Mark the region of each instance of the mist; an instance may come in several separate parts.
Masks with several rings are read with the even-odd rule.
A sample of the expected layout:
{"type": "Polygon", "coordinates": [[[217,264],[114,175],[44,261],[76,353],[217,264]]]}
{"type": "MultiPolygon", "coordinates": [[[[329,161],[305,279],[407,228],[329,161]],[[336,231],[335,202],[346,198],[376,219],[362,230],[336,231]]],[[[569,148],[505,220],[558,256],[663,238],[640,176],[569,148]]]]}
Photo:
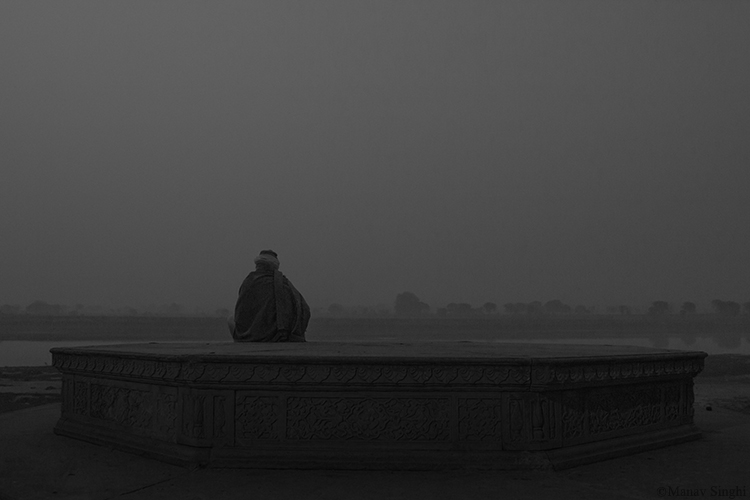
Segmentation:
{"type": "Polygon", "coordinates": [[[655,300],[708,302],[716,298],[749,301],[750,187],[750,3],[727,1],[551,1],[462,2],[414,1],[406,2],[40,2],[0,2],[0,303],[58,302],[133,305],[174,302],[211,308],[232,306],[240,284],[260,249],[275,249],[285,273],[312,305],[393,303],[396,294],[409,290],[434,307],[453,302],[560,300],[573,304],[644,304],[655,300]]]}

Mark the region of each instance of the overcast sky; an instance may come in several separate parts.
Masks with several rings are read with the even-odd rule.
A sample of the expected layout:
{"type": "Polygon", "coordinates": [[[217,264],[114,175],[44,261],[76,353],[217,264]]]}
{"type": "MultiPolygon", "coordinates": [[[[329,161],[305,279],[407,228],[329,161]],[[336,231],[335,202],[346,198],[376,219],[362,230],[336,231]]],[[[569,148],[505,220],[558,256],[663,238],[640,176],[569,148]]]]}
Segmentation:
{"type": "Polygon", "coordinates": [[[436,308],[452,302],[559,300],[572,304],[645,304],[654,300],[709,302],[715,298],[750,301],[750,2],[673,0],[335,1],[222,1],[36,2],[0,1],[0,303],[25,305],[35,299],[68,304],[141,305],[176,302],[209,308],[233,306],[238,287],[261,248],[278,251],[282,269],[313,306],[392,303],[397,293],[409,290],[436,308]]]}

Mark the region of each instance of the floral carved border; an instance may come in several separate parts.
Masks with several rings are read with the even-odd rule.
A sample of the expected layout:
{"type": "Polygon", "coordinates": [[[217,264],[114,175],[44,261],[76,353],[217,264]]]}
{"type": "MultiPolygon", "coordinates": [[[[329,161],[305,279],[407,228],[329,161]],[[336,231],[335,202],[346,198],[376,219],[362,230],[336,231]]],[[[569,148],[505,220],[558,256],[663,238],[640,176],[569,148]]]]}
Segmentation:
{"type": "Polygon", "coordinates": [[[607,382],[670,376],[693,377],[702,371],[704,365],[703,357],[685,355],[685,358],[643,361],[614,361],[607,363],[597,363],[587,364],[581,360],[574,363],[568,362],[564,364],[546,363],[540,363],[532,368],[532,383],[553,385],[564,384],[607,382]]]}
{"type": "Polygon", "coordinates": [[[267,363],[221,363],[160,361],[149,359],[122,358],[115,356],[55,353],[52,364],[62,372],[72,372],[128,378],[209,384],[287,384],[315,386],[346,385],[411,386],[442,386],[465,385],[474,386],[529,385],[531,378],[529,366],[492,364],[470,365],[408,364],[309,364],[267,363]]]}

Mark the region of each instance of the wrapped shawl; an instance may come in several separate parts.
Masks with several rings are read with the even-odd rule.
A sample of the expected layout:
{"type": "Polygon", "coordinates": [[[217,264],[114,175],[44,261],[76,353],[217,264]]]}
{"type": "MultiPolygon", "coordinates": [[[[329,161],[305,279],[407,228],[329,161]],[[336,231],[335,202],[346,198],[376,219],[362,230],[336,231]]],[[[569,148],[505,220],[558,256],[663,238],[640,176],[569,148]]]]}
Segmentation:
{"type": "Polygon", "coordinates": [[[249,274],[241,285],[235,309],[233,337],[236,342],[305,342],[304,336],[310,317],[310,309],[305,300],[288,279],[279,270],[258,269],[249,274]]]}

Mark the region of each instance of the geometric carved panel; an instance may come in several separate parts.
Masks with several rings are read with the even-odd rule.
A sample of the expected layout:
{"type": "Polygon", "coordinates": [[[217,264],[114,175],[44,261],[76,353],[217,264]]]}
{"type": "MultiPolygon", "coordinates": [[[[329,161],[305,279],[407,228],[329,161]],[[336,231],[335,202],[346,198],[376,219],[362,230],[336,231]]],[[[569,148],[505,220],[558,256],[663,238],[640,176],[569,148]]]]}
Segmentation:
{"type": "Polygon", "coordinates": [[[560,441],[558,429],[558,408],[553,400],[541,394],[522,394],[514,393],[508,396],[508,423],[506,427],[508,431],[505,448],[510,449],[532,449],[542,447],[547,447],[560,441]]]}
{"type": "Polygon", "coordinates": [[[177,417],[177,395],[159,392],[156,397],[155,422],[155,432],[170,439],[175,438],[177,417]]]}
{"type": "Polygon", "coordinates": [[[79,381],[75,381],[73,385],[74,389],[73,405],[73,411],[75,414],[84,415],[88,413],[89,393],[89,385],[87,382],[79,381]]]}
{"type": "Polygon", "coordinates": [[[593,392],[588,399],[589,434],[594,435],[638,427],[642,427],[660,423],[662,419],[662,410],[661,387],[654,385],[646,385],[636,388],[634,387],[627,391],[601,390],[593,392]]]}
{"type": "Polygon", "coordinates": [[[206,403],[206,396],[188,393],[182,395],[182,407],[183,413],[182,424],[182,435],[192,438],[204,438],[206,435],[206,429],[205,428],[207,417],[205,409],[206,403]]]}
{"type": "Polygon", "coordinates": [[[154,413],[154,401],[153,394],[149,391],[144,391],[123,387],[95,383],[91,383],[91,400],[90,417],[112,422],[136,431],[146,432],[150,429],[154,413]]]}
{"type": "Polygon", "coordinates": [[[241,445],[251,445],[253,440],[278,439],[277,423],[279,412],[279,403],[277,397],[267,396],[255,396],[242,391],[238,391],[236,397],[235,423],[236,429],[236,444],[241,445]]]}
{"type": "Polygon", "coordinates": [[[422,398],[310,397],[290,397],[287,401],[287,416],[286,435],[287,439],[312,440],[341,440],[414,441],[420,440],[435,441],[449,440],[450,434],[449,398],[422,398]]]}
{"type": "Polygon", "coordinates": [[[462,441],[501,441],[502,437],[502,400],[498,398],[461,398],[458,402],[458,438],[462,441]]]}

